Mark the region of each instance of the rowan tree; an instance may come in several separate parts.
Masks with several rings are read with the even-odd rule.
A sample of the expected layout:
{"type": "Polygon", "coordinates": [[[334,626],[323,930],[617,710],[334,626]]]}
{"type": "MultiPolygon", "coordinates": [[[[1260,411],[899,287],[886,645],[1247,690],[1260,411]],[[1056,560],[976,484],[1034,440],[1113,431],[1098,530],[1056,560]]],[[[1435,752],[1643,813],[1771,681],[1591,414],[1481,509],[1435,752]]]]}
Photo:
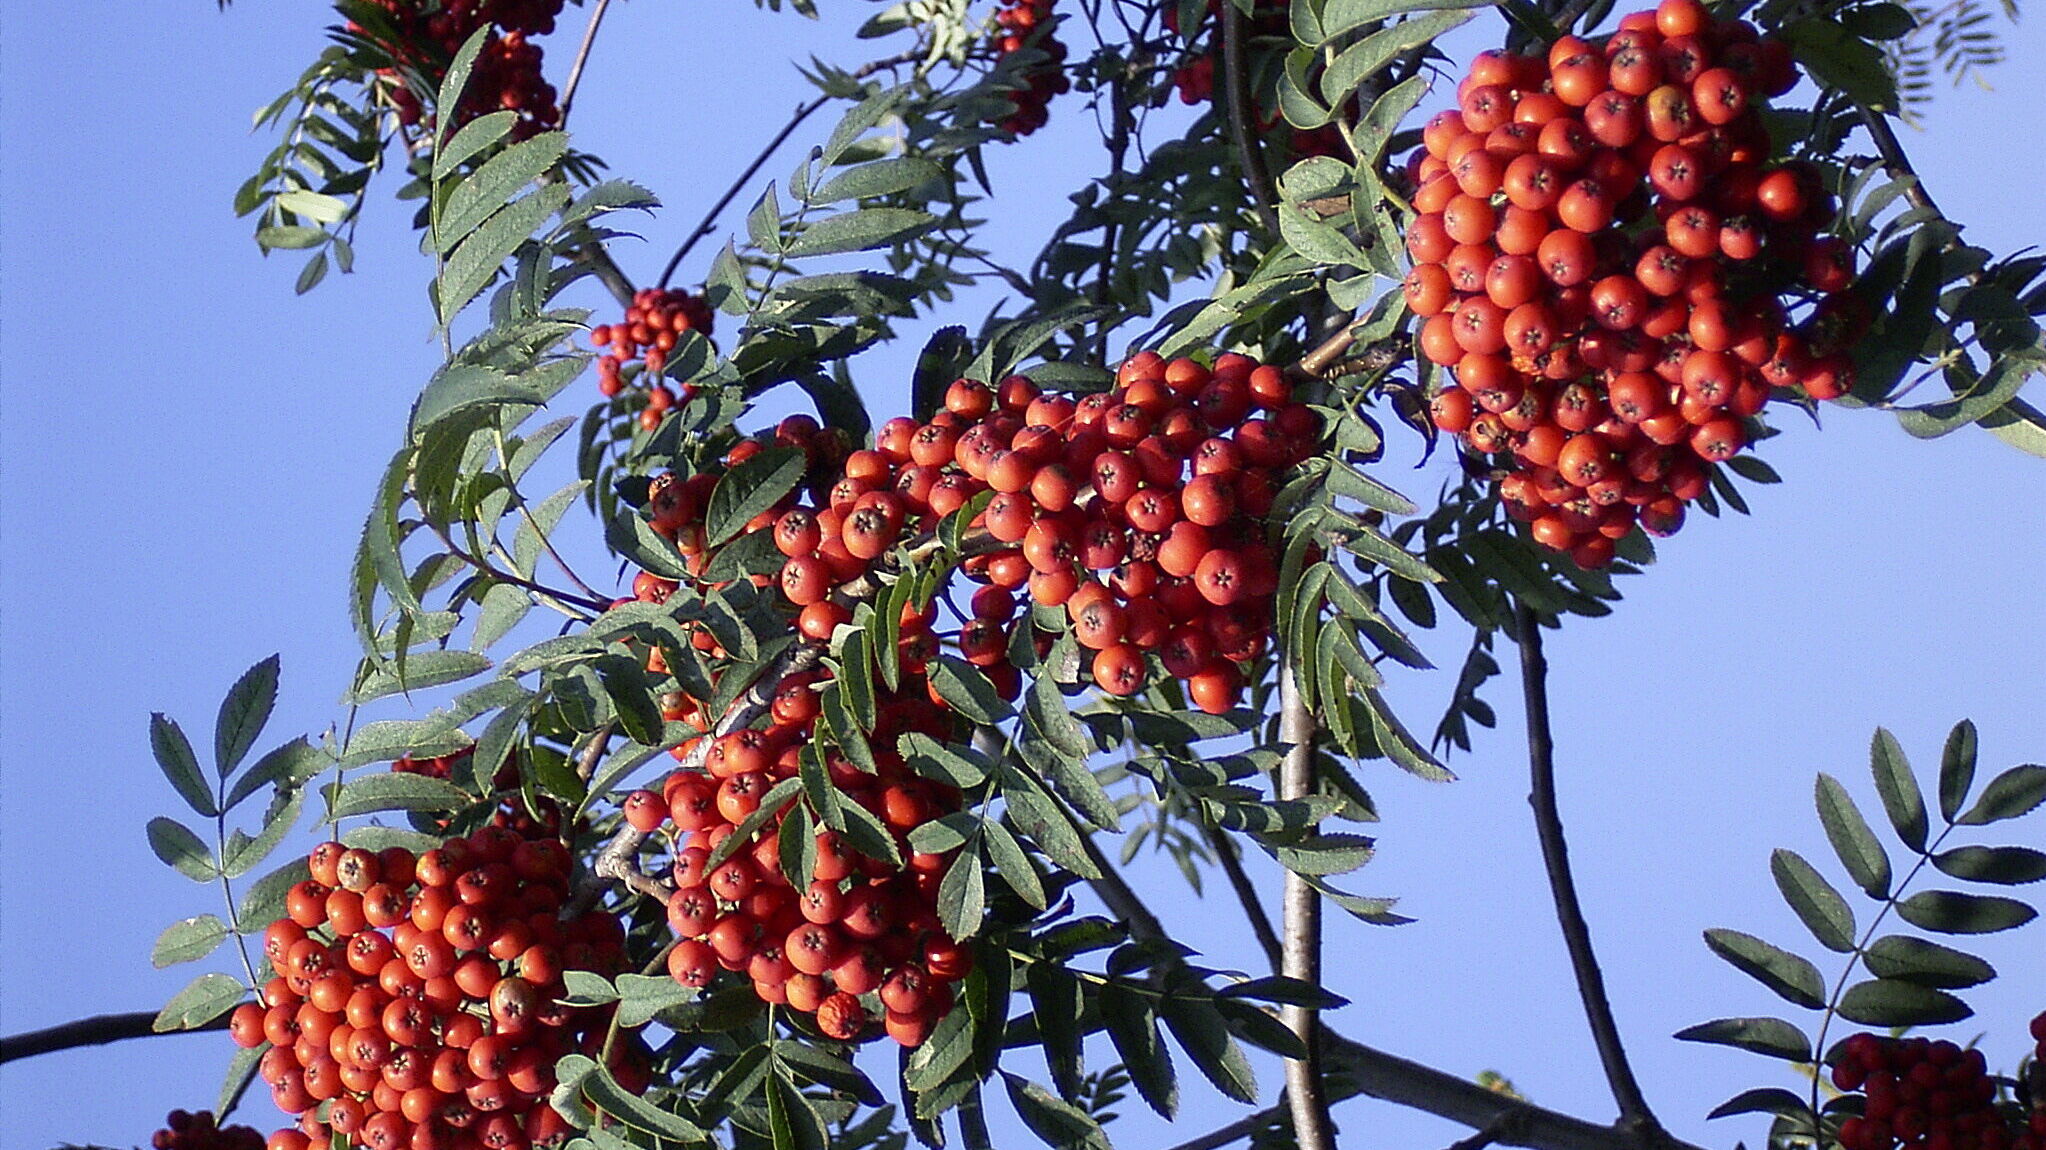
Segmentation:
{"type": "MultiPolygon", "coordinates": [[[[175,719],[153,716],[150,749],[187,813],[150,821],[151,848],[227,903],[166,928],[153,960],[210,963],[145,1029],[227,1029],[237,1047],[214,1115],[173,1114],[158,1146],[243,1145],[254,1135],[217,1126],[255,1082],[293,1119],[268,1147],[986,1146],[1031,1134],[1049,1146],[1110,1146],[1116,1106],[1176,1114],[1186,1066],[1245,1115],[1181,1145],[1338,1145],[1333,1103],[1362,1093],[1471,1127],[1460,1147],[1677,1147],[1631,1069],[1573,881],[1557,797],[1543,632],[1609,615],[1691,515],[1743,511],[1777,423],[1825,409],[1935,437],[1970,428],[2046,456],[2046,420],[2019,393],[2040,362],[2046,258],[1973,247],[1914,170],[1895,125],[1924,102],[1927,70],[1986,67],[1975,11],[1877,4],[1708,8],[1694,1],[1429,6],[1410,2],[897,4],[860,29],[884,53],[857,65],[811,63],[816,92],[687,232],[675,232],[656,192],[615,176],[567,130],[609,3],[344,1],[324,55],[257,120],[279,144],[235,198],[266,252],[305,252],[298,292],[354,265],[356,231],[378,195],[411,200],[444,364],[421,386],[360,532],[347,606],[362,649],[337,730],[262,747],[281,669],[260,661],[227,692],[205,756],[175,719]],[[1568,1114],[1348,1037],[1323,947],[1323,912],[1419,930],[1349,877],[1373,857],[1377,771],[1441,782],[1490,732],[1507,661],[1524,700],[1531,809],[1564,944],[1617,1116],[1568,1114]],[[1006,264],[982,233],[1002,204],[983,166],[1062,115],[1095,117],[1106,167],[1030,262],[1006,264]],[[1228,887],[1270,969],[1223,970],[1168,928],[1124,871],[1146,845],[1228,887]],[[870,412],[860,357],[929,316],[954,317],[917,354],[907,413],[870,412]],[[1427,673],[1445,645],[1464,649],[1448,709],[1421,724],[1393,712],[1388,680],[1427,673]],[[1395,438],[1457,456],[1455,477],[1425,498],[1381,465],[1395,438]],[[958,292],[988,279],[1007,293],[986,320],[947,316],[958,292]],[[659,269],[627,263],[628,228],[678,237],[659,269]],[[1458,57],[1442,39],[1465,24],[1493,30],[1498,48],[1458,57]],[[1266,1108],[1249,1051],[1282,1065],[1286,1090],[1266,1108]],[[573,457],[573,482],[529,491],[548,452],[573,457]],[[677,278],[702,240],[724,240],[699,283],[677,278]],[[804,131],[816,140],[780,180],[761,174],[804,131]],[[354,709],[399,697],[413,714],[357,724],[354,709]],[[1272,900],[1245,863],[1258,853],[1284,874],[1272,900]],[[273,858],[308,823],[318,845],[273,858]]],[[[1798,1011],[1730,1001],[1675,1036],[1778,1059],[1714,1116],[1748,1115],[1771,1147],[2037,1150],[2046,1135],[2046,1018],[1992,1021],[1993,1049],[1885,1032],[1956,1025],[1996,968],[1950,939],[2023,927],[2046,853],[1999,835],[2046,800],[2046,767],[1978,770],[1975,728],[1961,721],[1936,755],[1875,732],[1867,777],[1818,774],[1816,843],[1776,851],[1766,865],[1818,950],[1712,927],[1705,945],[1798,1011]]],[[[9,1059],[137,1031],[113,1016],[7,1040],[9,1059]]]]}

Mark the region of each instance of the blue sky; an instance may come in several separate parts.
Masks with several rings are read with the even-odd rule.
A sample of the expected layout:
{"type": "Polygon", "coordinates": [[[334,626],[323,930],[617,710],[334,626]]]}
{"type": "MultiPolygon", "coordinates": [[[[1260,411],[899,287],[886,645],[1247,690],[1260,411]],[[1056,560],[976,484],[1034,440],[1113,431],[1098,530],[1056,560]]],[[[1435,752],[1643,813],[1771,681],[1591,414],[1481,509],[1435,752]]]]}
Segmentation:
{"type": "MultiPolygon", "coordinates": [[[[343,611],[344,575],[371,488],[437,352],[406,208],[381,197],[360,243],[360,271],[293,298],[294,258],[260,259],[229,199],[271,141],[245,132],[250,112],[284,89],[319,48],[330,11],[318,3],[86,3],[10,3],[0,46],[0,637],[0,1031],[11,1033],[97,1012],[154,1008],[199,968],[150,969],[149,943],[169,920],[217,909],[214,895],[155,862],[141,826],[176,804],[147,755],[147,714],[166,710],[203,741],[222,691],[249,663],[282,652],[284,690],[267,741],[333,724],[355,647],[343,611]]],[[[1885,723],[1928,770],[1948,725],[1966,715],[1980,724],[1985,771],[2046,756],[2046,466],[1971,430],[1931,443],[1909,440],[1884,414],[1827,409],[1822,432],[1793,414],[1763,452],[1787,482],[1750,493],[1754,517],[1694,518],[1611,619],[1573,622],[1549,641],[1563,800],[1581,885],[1617,1008],[1648,1095],[1678,1134],[1715,1146],[1760,1136],[1754,1120],[1703,1121],[1708,1108],[1749,1085],[1795,1085],[1760,1058],[1669,1041],[1671,1032],[1711,1016],[1772,1012],[1768,995],[1705,953],[1699,930],[1729,925],[1814,953],[1766,875],[1771,847],[1828,854],[1809,805],[1814,771],[1834,772],[1867,804],[1866,740],[1885,723]]],[[[1414,926],[1332,925],[1331,985],[1354,1001],[1331,1021],[1357,1038],[1463,1074],[1499,1069],[1539,1102],[1595,1118],[1612,1112],[1568,980],[1526,812],[1516,690],[1499,680],[1500,728],[1453,762],[1461,783],[1428,787],[1376,766],[1364,773],[1385,815],[1378,858],[1352,885],[1401,898],[1414,926]]],[[[822,25],[722,3],[615,5],[577,105],[577,141],[672,205],[618,254],[629,271],[650,279],[679,235],[807,91],[787,61],[861,59],[846,32],[870,6],[829,0],[822,25]]],[[[2007,252],[2046,236],[2036,181],[2046,40],[2035,25],[2012,32],[2012,60],[1980,87],[1942,90],[1924,131],[1903,133],[1938,199],[1978,243],[2007,252]]],[[[37,1150],[67,1141],[138,1145],[172,1106],[209,1106],[230,1046],[219,1035],[157,1039],[46,1057],[0,1070],[0,1145],[37,1150]]],[[[990,157],[1007,254],[1034,252],[1065,191],[1099,167],[1088,111],[1071,95],[1053,105],[1051,129],[990,157]]],[[[2025,1020],[2046,1004],[2038,928],[1981,941],[2007,977],[1971,997],[1980,1015],[1949,1033],[1984,1036],[1994,1065],[2013,1060],[2025,1020]]],[[[1254,947],[1218,891],[1195,903],[1168,869],[1141,861],[1137,872],[1172,926],[1219,965],[1255,968],[1254,947]]],[[[1358,1100],[1337,1111],[1349,1143],[1426,1148],[1461,1136],[1444,1122],[1358,1100]]],[[[905,406],[909,359],[931,326],[978,322],[992,296],[911,326],[905,349],[861,362],[871,407],[883,416],[905,406]]],[[[1241,1113],[1189,1077],[1183,1123],[1168,1132],[1131,1101],[1113,1132],[1121,1146],[1166,1146],[1241,1113]]],[[[1462,636],[1422,636],[1442,671],[1400,677],[1391,694],[1415,726],[1427,727],[1451,688],[1462,636]]],[[[1425,502],[1442,470],[1407,471],[1413,445],[1397,443],[1382,477],[1425,502]]],[[[594,391],[586,380],[564,402],[577,411],[594,391]]],[[[557,77],[573,45],[548,45],[557,77]]],[[[700,278],[711,244],[682,273],[700,278]]]]}

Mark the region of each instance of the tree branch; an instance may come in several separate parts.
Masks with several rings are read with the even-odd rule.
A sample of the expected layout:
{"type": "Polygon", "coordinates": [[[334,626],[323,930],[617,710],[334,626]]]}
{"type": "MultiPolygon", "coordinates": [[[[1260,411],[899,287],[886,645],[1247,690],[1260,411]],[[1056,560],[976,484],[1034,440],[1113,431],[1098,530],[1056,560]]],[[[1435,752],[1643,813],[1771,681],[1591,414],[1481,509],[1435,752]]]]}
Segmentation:
{"type": "Polygon", "coordinates": [[[1231,837],[1217,828],[1203,825],[1203,832],[1230,884],[1273,971],[1278,974],[1283,965],[1281,943],[1254,883],[1243,865],[1241,853],[1231,837]]]}
{"type": "MultiPolygon", "coordinates": [[[[1329,1095],[1335,1102],[1363,1095],[1458,1122],[1475,1130],[1492,1132],[1492,1144],[1543,1150],[1641,1150],[1644,1144],[1660,1150],[1701,1150],[1657,1128],[1645,1134],[1590,1122],[1498,1093],[1468,1080],[1351,1040],[1323,1026],[1322,1037],[1329,1070],[1329,1095]]],[[[1283,1103],[1176,1146],[1170,1150],[1217,1150],[1284,1119],[1283,1103]]]]}
{"type": "Polygon", "coordinates": [[[564,85],[560,101],[560,125],[565,128],[576,92],[593,46],[594,40],[610,4],[610,0],[598,0],[593,6],[580,44],[564,85]]]}
{"type": "MultiPolygon", "coordinates": [[[[771,157],[808,118],[830,101],[829,95],[820,95],[797,107],[789,120],[768,142],[705,214],[667,262],[657,282],[658,287],[665,289],[684,258],[702,238],[712,233],[717,219],[771,157]]],[[[913,62],[922,56],[922,51],[911,51],[867,63],[850,74],[853,79],[863,79],[879,71],[913,62]]]]}
{"type": "Polygon", "coordinates": [[[227,1015],[194,1027],[165,1031],[153,1030],[156,1011],[140,1011],[128,1013],[98,1015],[42,1029],[0,1038],[0,1063],[70,1049],[138,1038],[226,1030],[230,1022],[227,1015]]]}
{"type": "MultiPolygon", "coordinates": [[[[1321,1032],[1317,1007],[1289,1004],[1281,1008],[1281,1020],[1303,1041],[1304,1056],[1286,1061],[1286,1100],[1299,1150],[1334,1150],[1334,1135],[1321,1064],[1321,1032]]],[[[1277,797],[1281,802],[1304,800],[1315,791],[1314,737],[1316,723],[1299,689],[1290,653],[1278,668],[1280,701],[1279,739],[1289,746],[1279,768],[1277,797]]],[[[1283,873],[1281,974],[1314,985],[1321,984],[1321,895],[1304,878],[1289,868],[1283,873]]]]}
{"type": "Polygon", "coordinates": [[[1271,177],[1265,166],[1259,140],[1255,136],[1254,113],[1249,92],[1245,18],[1233,3],[1223,3],[1220,12],[1223,49],[1224,86],[1230,132],[1260,220],[1269,236],[1279,236],[1279,219],[1273,205],[1275,199],[1271,177]]]}
{"type": "Polygon", "coordinates": [[[1531,784],[1530,796],[1546,872],[1582,1002],[1604,1071],[1621,1113],[1620,1124],[1646,1137],[1660,1128],[1641,1091],[1627,1060],[1574,884],[1555,789],[1552,734],[1549,727],[1545,661],[1542,651],[1539,622],[1532,608],[1516,598],[1515,611],[1527,723],[1531,784]]]}

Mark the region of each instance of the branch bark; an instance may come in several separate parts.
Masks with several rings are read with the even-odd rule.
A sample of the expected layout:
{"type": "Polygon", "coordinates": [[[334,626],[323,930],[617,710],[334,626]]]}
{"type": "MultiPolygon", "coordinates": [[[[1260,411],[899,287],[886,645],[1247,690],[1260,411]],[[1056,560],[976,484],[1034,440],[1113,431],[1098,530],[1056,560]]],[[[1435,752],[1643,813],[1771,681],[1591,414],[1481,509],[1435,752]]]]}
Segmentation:
{"type": "Polygon", "coordinates": [[[585,31],[565,82],[559,105],[561,126],[565,128],[581,78],[589,58],[596,35],[609,7],[610,0],[597,0],[587,21],[585,31]]]}
{"type": "Polygon", "coordinates": [[[186,1029],[159,1031],[153,1029],[156,1011],[139,1011],[94,1016],[42,1029],[0,1038],[0,1064],[24,1058],[86,1046],[100,1045],[129,1039],[226,1030],[230,1019],[226,1014],[210,1022],[186,1029]]]}
{"type": "Polygon", "coordinates": [[[1279,221],[1273,202],[1275,198],[1271,176],[1265,165],[1259,141],[1255,135],[1254,111],[1249,92],[1245,16],[1232,2],[1221,5],[1224,83],[1229,128],[1258,216],[1268,235],[1276,238],[1279,234],[1279,221]]]}
{"type": "Polygon", "coordinates": [[[1620,1124],[1645,1137],[1661,1130],[1642,1093],[1624,1051],[1568,863],[1567,847],[1555,790],[1552,736],[1549,723],[1545,665],[1538,618],[1527,603],[1516,600],[1515,608],[1527,725],[1531,783],[1530,797],[1546,871],[1583,1006],[1605,1075],[1620,1111],[1620,1124]]]}
{"type": "MultiPolygon", "coordinates": [[[[1321,1062],[1321,1030],[1317,1008],[1288,1004],[1281,1010],[1281,1021],[1299,1037],[1305,1049],[1303,1057],[1286,1061],[1286,1102],[1299,1150],[1334,1150],[1334,1136],[1321,1062]]],[[[1314,735],[1317,726],[1297,683],[1290,654],[1278,668],[1280,701],[1279,739],[1289,746],[1279,770],[1278,797],[1281,801],[1302,801],[1315,791],[1314,735]]],[[[1289,868],[1283,875],[1282,906],[1281,974],[1317,986],[1321,984],[1321,895],[1301,876],[1289,868]]]]}

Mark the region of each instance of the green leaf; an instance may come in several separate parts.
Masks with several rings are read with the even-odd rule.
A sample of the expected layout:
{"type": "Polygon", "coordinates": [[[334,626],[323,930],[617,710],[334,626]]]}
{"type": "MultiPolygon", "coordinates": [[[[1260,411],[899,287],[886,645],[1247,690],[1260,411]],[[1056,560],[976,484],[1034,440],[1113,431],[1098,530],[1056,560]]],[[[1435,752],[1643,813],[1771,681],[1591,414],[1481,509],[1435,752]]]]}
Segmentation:
{"type": "Polygon", "coordinates": [[[1719,1044],[1790,1061],[1808,1063],[1812,1061],[1810,1041],[1799,1028],[1787,1021],[1771,1017],[1744,1017],[1719,1019],[1687,1028],[1673,1035],[1679,1040],[1719,1044]]]}
{"type": "Polygon", "coordinates": [[[1083,1040],[1080,1021],[1084,998],[1079,981],[1071,972],[1056,964],[1040,962],[1028,965],[1025,971],[1033,1018],[1053,1080],[1063,1096],[1072,1097],[1080,1092],[1084,1075],[1083,1040]]]}
{"type": "Polygon", "coordinates": [[[1413,48],[1429,43],[1472,18],[1468,12],[1440,11],[1428,13],[1383,28],[1344,48],[1327,66],[1320,81],[1321,95],[1330,104],[1344,104],[1363,81],[1381,70],[1396,57],[1413,48]]]}
{"type": "Polygon", "coordinates": [[[1815,966],[1801,957],[1750,935],[1729,930],[1715,928],[1704,931],[1705,942],[1713,952],[1790,1002],[1808,1009],[1822,1009],[1826,1002],[1822,977],[1815,966]]]}
{"type": "Polygon", "coordinates": [[[822,1120],[806,1097],[782,1076],[775,1075],[766,1083],[769,1129],[773,1150],[827,1150],[828,1136],[822,1120]]]}
{"type": "Polygon", "coordinates": [[[345,846],[378,852],[395,847],[410,851],[417,855],[442,846],[446,843],[446,836],[407,829],[376,824],[367,824],[350,828],[341,834],[340,840],[345,846]]]}
{"type": "Polygon", "coordinates": [[[1393,16],[1409,12],[1492,7],[1492,0],[1329,0],[1322,11],[1320,31],[1325,44],[1365,25],[1383,21],[1393,16]]]}
{"type": "Polygon", "coordinates": [[[955,939],[964,940],[978,933],[985,919],[986,907],[985,879],[981,858],[977,850],[962,850],[954,859],[941,880],[937,900],[937,912],[947,934],[955,939]]]}
{"type": "Polygon", "coordinates": [[[504,207],[463,240],[447,258],[446,265],[435,286],[441,324],[447,325],[498,275],[506,258],[531,236],[544,220],[562,207],[572,195],[569,186],[552,183],[504,207]]]}
{"type": "Polygon", "coordinates": [[[984,825],[984,839],[988,856],[1008,886],[1034,908],[1044,911],[1049,903],[1039,875],[1020,844],[1006,826],[997,820],[989,820],[984,825]]]}
{"type": "Polygon", "coordinates": [[[2022,885],[2046,879],[2046,852],[2018,846],[2000,847],[1964,846],[1935,855],[1932,859],[1934,866],[1947,875],[1969,881],[2010,885],[2022,885]]]}
{"type": "Polygon", "coordinates": [[[707,1134],[691,1121],[661,1108],[627,1091],[602,1066],[594,1066],[580,1082],[581,1091],[593,1106],[635,1129],[681,1142],[704,1142],[707,1134]]]}
{"type": "Polygon", "coordinates": [[[1003,1075],[1010,1099],[1024,1123],[1037,1137],[1054,1150],[1112,1150],[1109,1140],[1098,1122],[1084,1110],[1057,1097],[1043,1087],[1004,1070],[1003,1075]]]}
{"type": "Polygon", "coordinates": [[[747,234],[754,246],[769,254],[781,254],[784,249],[781,237],[782,216],[774,183],[770,182],[747,215],[747,234]]]}
{"type": "Polygon", "coordinates": [[[877,1107],[885,1105],[885,1098],[869,1077],[849,1060],[800,1042],[784,1041],[773,1044],[773,1055],[776,1062],[796,1077],[858,1099],[865,1105],[877,1107]]]}
{"type": "Polygon", "coordinates": [[[331,809],[328,817],[330,821],[381,811],[396,810],[414,810],[445,813],[458,810],[474,802],[475,798],[450,781],[417,774],[391,772],[370,774],[348,781],[335,795],[329,786],[331,809]]]}
{"type": "Polygon", "coordinates": [[[474,364],[451,364],[433,377],[415,402],[411,417],[410,434],[416,440],[428,430],[456,413],[482,406],[528,405],[537,406],[548,398],[537,389],[495,368],[474,364]]]}
{"type": "Polygon", "coordinates": [[[416,651],[407,656],[400,675],[397,663],[384,664],[368,671],[342,699],[343,704],[356,705],[399,694],[428,689],[469,678],[492,667],[491,659],[475,652],[453,649],[416,651]]]}
{"type": "Polygon", "coordinates": [[[1892,875],[1890,862],[1886,853],[1844,787],[1830,775],[1821,773],[1816,781],[1815,800],[1822,825],[1831,844],[1852,879],[1873,899],[1887,899],[1892,875]]]}
{"type": "Polygon", "coordinates": [[[455,118],[453,110],[458,108],[476,61],[484,46],[494,36],[494,29],[486,23],[473,32],[453,57],[438,89],[435,107],[447,110],[449,114],[438,117],[434,142],[437,149],[445,145],[448,130],[455,118]]]}
{"type": "Polygon", "coordinates": [[[1982,825],[2023,816],[2046,802],[2046,766],[2026,764],[2011,768],[1998,775],[1985,787],[1976,803],[1955,821],[1958,825],[1982,825]]]}
{"type": "Polygon", "coordinates": [[[1950,934],[1993,933],[2023,925],[2036,917],[2036,911],[2025,902],[2001,896],[1976,895],[1953,891],[1929,890],[1916,893],[1896,904],[1897,913],[1911,924],[1924,929],[1950,934]]]}
{"type": "Polygon", "coordinates": [[[1848,32],[1840,24],[1822,17],[1810,17],[1785,25],[1777,30],[1791,48],[1793,55],[1820,85],[1843,92],[1859,104],[1878,112],[1895,112],[1898,103],[1895,79],[1885,63],[1881,50],[1848,32]]]}
{"type": "Polygon", "coordinates": [[[1219,988],[1216,996],[1225,999],[1236,998],[1322,1009],[1336,1009],[1349,1004],[1349,1000],[1314,983],[1287,976],[1265,976],[1219,988]]]}
{"type": "Polygon", "coordinates": [[[1201,998],[1169,994],[1160,1002],[1163,1018],[1179,1043],[1213,1085],[1225,1095],[1242,1102],[1255,1104],[1258,1098],[1258,1089],[1254,1073],[1242,1049],[1230,1033],[1222,1016],[1212,1003],[1201,998]]]}
{"type": "Polygon", "coordinates": [[[697,997],[697,991],[682,986],[668,975],[650,976],[628,973],[617,976],[617,988],[619,993],[618,1026],[634,1029],[649,1022],[662,1010],[688,1002],[697,997]]]}
{"type": "Polygon", "coordinates": [[[1799,855],[1786,849],[1779,849],[1772,853],[1771,871],[1786,902],[1821,944],[1839,953],[1851,953],[1854,948],[1855,926],[1853,914],[1847,903],[1829,883],[1799,855]]]}
{"type": "Polygon", "coordinates": [[[1923,852],[1927,841],[1928,821],[1923,797],[1904,751],[1895,736],[1885,729],[1878,728],[1871,741],[1871,769],[1877,789],[1891,823],[1902,841],[1914,851],[1923,852]]]}
{"type": "MultiPolygon", "coordinates": [[[[505,208],[516,194],[553,167],[567,151],[568,137],[564,132],[547,131],[503,150],[458,184],[446,196],[433,229],[437,251],[445,256],[501,209],[505,208]]],[[[531,234],[532,226],[521,230],[520,236],[531,234]]]]}
{"type": "Polygon", "coordinates": [[[984,755],[970,746],[950,747],[920,732],[910,732],[898,739],[898,748],[905,761],[919,775],[940,780],[954,787],[965,788],[976,786],[987,777],[989,765],[984,755]]]}
{"type": "Polygon", "coordinates": [[[744,461],[722,477],[712,491],[705,519],[706,545],[714,548],[740,532],[748,521],[770,508],[802,480],[806,467],[806,456],[800,448],[769,448],[744,461]]]}
{"type": "Polygon", "coordinates": [[[1951,730],[1943,750],[1939,782],[1939,797],[1942,816],[1949,824],[1953,823],[1972,786],[1977,762],[1977,732],[1971,720],[1963,720],[1951,730]]]}
{"type": "Polygon", "coordinates": [[[1369,862],[1374,852],[1374,841],[1366,836],[1350,834],[1310,834],[1290,843],[1273,845],[1276,857],[1288,869],[1300,874],[1322,876],[1347,873],[1360,868],[1369,862]]]}
{"type": "Polygon", "coordinates": [[[1799,1096],[1783,1088],[1769,1087],[1746,1090],[1716,1107],[1707,1115],[1708,1120],[1748,1113],[1767,1113],[1783,1115],[1809,1115],[1809,1104],[1799,1096]]]}
{"type": "Polygon", "coordinates": [[[301,788],[292,791],[289,798],[281,805],[273,803],[270,811],[266,813],[264,826],[254,838],[248,838],[239,832],[231,837],[222,861],[224,874],[229,878],[240,877],[259,864],[279,845],[284,837],[296,826],[303,807],[306,792],[301,788]]]}
{"type": "Polygon", "coordinates": [[[1935,1025],[1956,1022],[1971,1016],[1973,1012],[1963,1001],[1945,991],[1929,988],[1910,981],[1877,978],[1849,986],[1837,1007],[1837,1013],[1847,1020],[1865,1025],[1887,1027],[1935,1025]]]}
{"type": "Polygon", "coordinates": [[[1907,981],[1923,986],[1945,989],[1961,989],[1981,984],[1995,978],[1996,971],[1988,962],[1962,951],[1913,936],[1889,935],[1876,940],[1864,951],[1863,960],[1869,971],[1880,978],[1907,981]]]}
{"type": "Polygon", "coordinates": [[[153,713],[151,719],[150,738],[153,753],[163,773],[180,796],[197,813],[206,817],[213,817],[220,813],[195,756],[192,746],[176,722],[159,713],[153,713]]]}
{"type": "Polygon", "coordinates": [[[844,817],[845,827],[843,833],[848,843],[862,854],[900,866],[902,859],[894,838],[876,816],[858,803],[843,803],[838,806],[844,817]]]}
{"type": "Polygon", "coordinates": [[[811,222],[788,244],[787,255],[792,258],[848,253],[882,247],[913,239],[934,227],[937,218],[923,211],[898,208],[870,208],[828,217],[811,222]]]}
{"type": "Polygon", "coordinates": [[[912,1090],[925,1091],[940,1085],[965,1063],[972,1053],[974,1039],[970,1011],[955,1009],[941,1018],[925,1042],[909,1053],[904,1070],[904,1081],[912,1090]]]}
{"type": "Polygon", "coordinates": [[[1101,987],[1099,992],[1100,1012],[1113,1044],[1141,1098],[1159,1114],[1169,1120],[1175,1116],[1179,1099],[1176,1075],[1170,1054],[1164,1047],[1151,999],[1113,982],[1101,987]]]}
{"type": "Polygon", "coordinates": [[[296,857],[249,886],[235,910],[234,917],[243,933],[254,933],[285,914],[289,890],[293,885],[310,877],[308,862],[304,857],[296,857]]]}
{"type": "Polygon", "coordinates": [[[510,132],[518,117],[517,111],[501,110],[477,117],[462,126],[441,150],[434,155],[431,176],[437,182],[451,174],[464,162],[494,145],[510,132]]]}
{"type": "Polygon", "coordinates": [[[609,979],[593,971],[577,970],[565,970],[562,975],[565,992],[564,1000],[573,1006],[601,1006],[618,1001],[620,995],[609,979]]]}
{"type": "Polygon", "coordinates": [[[257,1075],[261,1058],[268,1047],[259,1046],[255,1048],[239,1049],[231,1060],[215,1105],[217,1120],[223,1124],[235,1111],[247,1088],[257,1075]]]}
{"type": "Polygon", "coordinates": [[[160,1032],[192,1029],[218,1018],[246,997],[248,990],[237,980],[217,971],[200,975],[170,999],[152,1022],[152,1031],[160,1032]]]}
{"type": "Polygon", "coordinates": [[[300,736],[268,752],[237,780],[227,795],[227,808],[232,809],[258,790],[273,784],[287,788],[294,788],[330,765],[332,761],[327,755],[300,736]]]}
{"type": "Polygon", "coordinates": [[[158,969],[203,958],[212,953],[230,933],[226,922],[214,914],[204,914],[174,922],[162,932],[152,948],[151,961],[158,969]]]}
{"type": "Polygon", "coordinates": [[[907,191],[929,181],[943,177],[944,169],[934,161],[918,156],[902,156],[872,161],[849,168],[830,179],[812,193],[808,202],[820,204],[889,195],[907,191]]]}
{"type": "Polygon", "coordinates": [[[953,709],[974,723],[992,726],[1012,717],[1013,711],[980,671],[956,656],[940,653],[929,665],[930,682],[940,697],[953,709]]]}
{"type": "Polygon", "coordinates": [[[1292,250],[1318,265],[1365,269],[1369,266],[1362,251],[1336,227],[1313,218],[1304,210],[1289,204],[1282,204],[1277,209],[1282,238],[1292,250]]]}
{"type": "Polygon", "coordinates": [[[216,722],[215,735],[215,759],[217,771],[223,779],[240,763],[269,719],[276,698],[280,657],[275,654],[250,667],[236,682],[222,702],[216,722]]]}
{"type": "Polygon", "coordinates": [[[217,878],[219,871],[211,852],[194,832],[175,820],[160,816],[150,819],[146,828],[149,844],[159,859],[194,881],[207,882],[217,878]]]}
{"type": "Polygon", "coordinates": [[[1026,763],[1057,790],[1091,825],[1104,830],[1120,831],[1117,807],[1088,766],[1086,755],[1068,756],[1027,730],[1018,745],[1026,763]]]}

